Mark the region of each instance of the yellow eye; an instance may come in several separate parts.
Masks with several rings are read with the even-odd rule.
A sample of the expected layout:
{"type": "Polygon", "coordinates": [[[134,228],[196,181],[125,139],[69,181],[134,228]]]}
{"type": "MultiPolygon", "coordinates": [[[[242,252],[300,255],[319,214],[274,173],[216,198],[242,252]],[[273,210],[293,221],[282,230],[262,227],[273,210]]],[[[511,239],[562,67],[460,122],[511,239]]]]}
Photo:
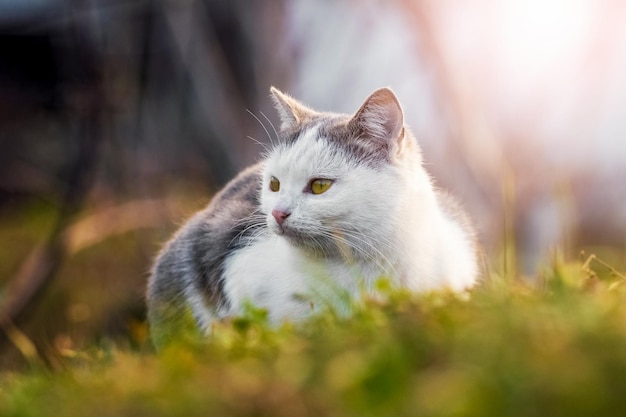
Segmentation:
{"type": "Polygon", "coordinates": [[[311,182],[310,190],[312,194],[321,194],[328,190],[331,185],[332,185],[333,181],[329,179],[316,179],[311,182]]]}
{"type": "Polygon", "coordinates": [[[272,176],[270,180],[270,190],[274,192],[278,192],[280,189],[280,183],[278,179],[272,176]]]}

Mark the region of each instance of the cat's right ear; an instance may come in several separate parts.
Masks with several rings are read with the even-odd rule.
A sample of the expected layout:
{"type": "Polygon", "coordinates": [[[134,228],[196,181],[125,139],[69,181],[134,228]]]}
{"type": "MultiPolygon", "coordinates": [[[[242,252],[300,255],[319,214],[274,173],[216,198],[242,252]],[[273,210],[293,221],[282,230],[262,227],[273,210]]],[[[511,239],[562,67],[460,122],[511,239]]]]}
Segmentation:
{"type": "Polygon", "coordinates": [[[300,125],[315,112],[283,92],[272,86],[270,90],[273,101],[281,120],[281,131],[283,131],[298,127],[300,125]]]}
{"type": "Polygon", "coordinates": [[[403,130],[403,112],[399,102],[395,94],[388,88],[382,88],[373,92],[366,100],[350,122],[352,128],[362,132],[374,139],[382,142],[400,140],[403,130]]]}
{"type": "Polygon", "coordinates": [[[359,141],[366,141],[367,147],[381,151],[388,156],[401,154],[406,142],[405,138],[404,119],[402,108],[396,96],[390,88],[382,88],[373,92],[366,100],[347,125],[355,134],[359,141]]]}

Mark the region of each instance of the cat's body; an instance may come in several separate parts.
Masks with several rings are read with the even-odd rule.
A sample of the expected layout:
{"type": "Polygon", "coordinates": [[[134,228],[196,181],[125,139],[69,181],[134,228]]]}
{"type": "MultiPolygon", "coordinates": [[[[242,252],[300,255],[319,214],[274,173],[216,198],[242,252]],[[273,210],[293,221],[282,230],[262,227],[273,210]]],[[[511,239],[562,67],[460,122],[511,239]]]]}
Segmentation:
{"type": "Polygon", "coordinates": [[[282,119],[280,136],[264,161],[242,172],[215,197],[209,206],[188,221],[162,251],[155,265],[148,289],[149,316],[152,328],[166,325],[189,310],[200,328],[207,330],[212,320],[239,313],[246,302],[268,309],[271,322],[301,318],[315,308],[317,301],[333,295],[326,293],[340,288],[356,296],[371,289],[377,278],[386,277],[394,285],[417,291],[443,289],[461,290],[474,285],[478,274],[475,245],[469,223],[449,197],[434,190],[429,176],[422,167],[421,154],[416,141],[404,126],[402,110],[394,94],[388,88],[375,91],[354,116],[314,112],[275,89],[271,91],[282,119]]]}

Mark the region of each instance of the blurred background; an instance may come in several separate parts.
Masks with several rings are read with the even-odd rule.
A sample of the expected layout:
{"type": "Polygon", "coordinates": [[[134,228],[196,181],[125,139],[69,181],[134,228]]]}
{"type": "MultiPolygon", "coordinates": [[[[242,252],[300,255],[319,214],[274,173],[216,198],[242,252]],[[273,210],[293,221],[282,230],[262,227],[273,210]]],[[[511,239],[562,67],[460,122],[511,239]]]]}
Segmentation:
{"type": "Polygon", "coordinates": [[[268,142],[277,119],[267,93],[272,84],[317,109],[353,113],[374,88],[391,86],[403,103],[406,119],[421,144],[428,169],[438,185],[457,194],[476,223],[490,269],[496,274],[531,278],[558,257],[583,260],[592,252],[622,271],[626,262],[626,3],[620,0],[392,0],[291,1],[187,0],[0,0],[0,325],[0,367],[15,367],[34,349],[51,364],[87,346],[113,342],[145,347],[147,340],[143,294],[151,261],[171,233],[241,168],[259,159],[260,146],[254,141],[268,142]]]}

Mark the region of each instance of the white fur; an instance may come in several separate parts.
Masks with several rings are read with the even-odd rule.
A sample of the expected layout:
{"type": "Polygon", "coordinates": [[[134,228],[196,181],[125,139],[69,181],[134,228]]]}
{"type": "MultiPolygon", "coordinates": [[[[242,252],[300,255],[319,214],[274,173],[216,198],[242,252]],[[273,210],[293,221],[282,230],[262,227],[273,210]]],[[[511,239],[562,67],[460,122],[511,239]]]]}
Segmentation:
{"type": "MultiPolygon", "coordinates": [[[[231,314],[239,313],[247,301],[258,307],[268,308],[270,322],[275,323],[285,320],[297,320],[303,318],[312,311],[332,302],[335,296],[332,292],[339,288],[344,289],[358,297],[362,285],[367,285],[362,270],[358,271],[341,262],[329,260],[320,261],[309,256],[302,250],[294,247],[280,236],[270,235],[255,244],[239,250],[225,262],[225,292],[231,304],[231,314]],[[328,285],[328,279],[333,279],[333,285],[328,285]]],[[[374,275],[370,273],[370,284],[374,275]]]]}

